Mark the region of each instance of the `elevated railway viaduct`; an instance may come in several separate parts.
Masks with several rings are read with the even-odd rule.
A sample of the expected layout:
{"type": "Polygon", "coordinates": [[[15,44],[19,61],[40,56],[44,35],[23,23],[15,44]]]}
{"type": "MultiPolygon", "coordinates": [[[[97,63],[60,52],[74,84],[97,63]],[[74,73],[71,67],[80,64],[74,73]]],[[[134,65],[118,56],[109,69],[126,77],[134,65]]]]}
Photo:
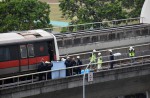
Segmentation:
{"type": "Polygon", "coordinates": [[[68,54],[77,53],[81,52],[90,51],[94,49],[98,49],[99,50],[103,49],[112,48],[123,46],[133,45],[137,44],[141,44],[145,43],[150,42],[150,25],[148,24],[140,24],[136,25],[133,25],[121,27],[110,28],[106,29],[89,30],[87,31],[79,31],[74,33],[70,33],[56,34],[55,35],[58,41],[59,51],[60,51],[60,55],[64,55],[68,54]]]}
{"type": "MultiPolygon", "coordinates": [[[[137,93],[144,92],[142,93],[147,92],[147,98],[149,98],[150,90],[150,69],[149,62],[145,63],[143,61],[143,64],[140,63],[136,65],[130,66],[126,66],[113,69],[109,70],[104,70],[99,72],[95,72],[93,76],[93,82],[87,82],[87,75],[85,79],[86,81],[86,98],[115,98],[118,96],[122,96],[137,93]]],[[[3,98],[18,98],[22,97],[31,98],[41,98],[45,97],[58,98],[82,98],[82,79],[83,79],[82,75],[76,75],[78,76],[73,76],[54,80],[50,80],[32,83],[28,84],[20,85],[13,87],[4,88],[0,90],[0,97],[3,98]]]]}

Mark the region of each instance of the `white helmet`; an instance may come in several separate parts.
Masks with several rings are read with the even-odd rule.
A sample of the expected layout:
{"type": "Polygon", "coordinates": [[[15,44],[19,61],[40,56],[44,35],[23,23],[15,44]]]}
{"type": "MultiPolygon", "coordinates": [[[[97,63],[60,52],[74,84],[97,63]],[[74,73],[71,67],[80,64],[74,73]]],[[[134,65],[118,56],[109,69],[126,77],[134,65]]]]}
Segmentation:
{"type": "Polygon", "coordinates": [[[61,61],[65,61],[65,59],[63,58],[61,58],[61,61]]]}
{"type": "Polygon", "coordinates": [[[77,56],[78,60],[80,57],[81,56],[77,56]]]}
{"type": "Polygon", "coordinates": [[[134,49],[131,45],[129,49],[130,50],[134,50],[134,49]]]}
{"type": "Polygon", "coordinates": [[[112,49],[109,49],[109,52],[112,52],[112,49]]]}
{"type": "Polygon", "coordinates": [[[95,48],[93,51],[94,52],[96,52],[95,48]]]}
{"type": "Polygon", "coordinates": [[[98,55],[100,56],[101,54],[99,51],[98,55]]]}

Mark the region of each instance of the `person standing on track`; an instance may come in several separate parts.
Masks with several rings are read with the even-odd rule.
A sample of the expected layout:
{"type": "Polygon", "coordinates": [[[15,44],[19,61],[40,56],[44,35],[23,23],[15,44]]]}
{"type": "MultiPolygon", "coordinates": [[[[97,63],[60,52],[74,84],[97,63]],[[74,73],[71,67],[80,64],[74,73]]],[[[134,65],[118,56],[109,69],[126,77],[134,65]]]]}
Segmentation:
{"type": "Polygon", "coordinates": [[[134,58],[135,56],[135,51],[133,47],[131,46],[129,49],[129,57],[131,58],[131,62],[132,64],[135,60],[134,58]]]}
{"type": "MultiPolygon", "coordinates": [[[[91,55],[90,59],[90,63],[96,63],[96,50],[94,49],[91,55]]],[[[90,69],[95,69],[95,68],[94,64],[91,64],[90,69]]]]}
{"type": "Polygon", "coordinates": [[[114,63],[112,60],[114,60],[114,56],[111,49],[109,50],[110,54],[110,58],[109,56],[111,62],[110,63],[110,69],[113,69],[114,63]]]}
{"type": "Polygon", "coordinates": [[[97,64],[98,64],[97,66],[97,70],[98,72],[101,68],[102,70],[102,58],[101,53],[98,53],[97,64]]]}

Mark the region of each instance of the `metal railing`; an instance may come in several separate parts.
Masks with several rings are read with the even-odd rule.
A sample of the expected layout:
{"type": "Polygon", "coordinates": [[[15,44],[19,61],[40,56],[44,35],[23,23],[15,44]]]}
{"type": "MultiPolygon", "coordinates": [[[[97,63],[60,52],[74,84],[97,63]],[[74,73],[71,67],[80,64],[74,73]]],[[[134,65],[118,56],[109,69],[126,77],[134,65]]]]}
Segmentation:
{"type": "MultiPolygon", "coordinates": [[[[0,88],[3,89],[8,88],[6,87],[11,87],[24,85],[40,82],[44,82],[50,80],[48,77],[48,74],[56,71],[59,71],[68,69],[72,71],[73,72],[74,69],[77,68],[82,68],[84,70],[86,66],[90,66],[89,67],[97,65],[97,63],[91,63],[91,64],[92,65],[86,64],[79,66],[70,67],[62,69],[56,70],[51,70],[40,72],[33,73],[21,75],[9,77],[3,78],[0,79],[1,85],[0,83],[0,88]],[[36,78],[39,77],[40,74],[43,74],[45,77],[46,78],[40,81],[36,78]],[[10,83],[6,83],[10,80],[14,80],[14,81],[10,83]],[[26,80],[21,81],[23,80],[20,80],[24,78],[30,78],[26,80]]],[[[150,63],[150,55],[144,55],[146,56],[133,57],[132,59],[136,60],[135,61],[134,63],[131,63],[131,58],[117,59],[119,60],[106,61],[102,63],[102,69],[99,70],[108,70],[111,62],[114,62],[114,68],[116,67],[120,67],[124,66],[122,67],[129,65],[135,65],[139,64],[150,63]]],[[[82,75],[80,74],[74,74],[72,73],[71,76],[78,75],[82,75]]],[[[95,70],[97,70],[96,68],[95,70]]],[[[70,77],[69,75],[68,77],[70,77]]]]}
{"type": "MultiPolygon", "coordinates": [[[[78,53],[72,54],[68,54],[60,56],[60,58],[65,58],[66,56],[73,57],[80,56],[81,55],[85,55],[93,53],[91,52],[86,52],[82,53],[78,53]]],[[[127,52],[130,46],[124,46],[126,47],[114,48],[113,47],[112,51],[117,50],[126,49],[127,52]]],[[[135,45],[133,45],[135,46],[131,45],[132,46],[135,48],[139,47],[150,46],[150,43],[145,44],[135,45]]],[[[110,49],[105,50],[107,49],[102,50],[98,49],[98,51],[97,49],[95,53],[102,52],[106,52],[110,49]]]]}
{"type": "Polygon", "coordinates": [[[81,30],[85,31],[86,30],[101,29],[108,28],[112,27],[125,26],[129,25],[140,24],[140,19],[143,20],[143,17],[139,17],[135,18],[121,19],[109,21],[97,22],[90,23],[80,24],[74,25],[70,25],[66,27],[58,27],[48,28],[44,28],[45,30],[51,32],[51,31],[62,32],[71,32],[69,33],[74,32],[83,31],[81,30]]]}
{"type": "MultiPolygon", "coordinates": [[[[135,52],[135,56],[136,54],[135,58],[136,56],[138,57],[139,56],[150,55],[150,50],[143,50],[145,51],[141,51],[135,52]]],[[[120,56],[116,56],[114,57],[116,61],[118,59],[128,58],[129,56],[129,54],[127,53],[121,53],[121,55],[120,56]]],[[[89,58],[87,57],[86,59],[82,59],[82,63],[85,64],[89,63],[90,62],[90,58],[89,60],[90,56],[89,58]]],[[[109,61],[109,59],[110,55],[106,55],[108,56],[102,56],[102,60],[105,61],[109,61]]]]}

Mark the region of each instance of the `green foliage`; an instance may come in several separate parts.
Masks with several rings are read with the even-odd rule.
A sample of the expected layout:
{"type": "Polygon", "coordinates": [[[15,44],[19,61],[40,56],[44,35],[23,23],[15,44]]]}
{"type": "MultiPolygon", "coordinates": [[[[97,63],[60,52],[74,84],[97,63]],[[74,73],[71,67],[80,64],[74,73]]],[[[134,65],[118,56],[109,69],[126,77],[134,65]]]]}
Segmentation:
{"type": "Polygon", "coordinates": [[[50,22],[49,18],[50,8],[48,4],[35,0],[2,0],[4,1],[0,2],[0,32],[5,32],[17,30],[27,30],[32,29],[45,28],[50,26],[49,23],[50,22]]]}
{"type": "Polygon", "coordinates": [[[145,0],[118,0],[121,2],[122,6],[128,10],[132,10],[128,12],[128,17],[140,17],[141,10],[145,0]]]}
{"type": "Polygon", "coordinates": [[[104,1],[100,0],[60,0],[60,6],[62,13],[63,11],[63,16],[67,17],[67,18],[71,19],[76,16],[78,17],[78,19],[77,23],[81,23],[96,22],[101,22],[103,20],[107,20],[118,19],[125,18],[126,16],[125,10],[124,12],[121,6],[120,2],[118,2],[114,0],[102,0],[104,1]]]}
{"type": "Polygon", "coordinates": [[[98,22],[102,22],[100,21],[106,20],[123,19],[129,17],[139,17],[141,10],[142,7],[145,0],[60,0],[60,5],[59,5],[64,17],[71,19],[72,21],[72,24],[81,23],[98,22]],[[78,19],[77,21],[73,21],[73,17],[77,17],[78,19]]]}

